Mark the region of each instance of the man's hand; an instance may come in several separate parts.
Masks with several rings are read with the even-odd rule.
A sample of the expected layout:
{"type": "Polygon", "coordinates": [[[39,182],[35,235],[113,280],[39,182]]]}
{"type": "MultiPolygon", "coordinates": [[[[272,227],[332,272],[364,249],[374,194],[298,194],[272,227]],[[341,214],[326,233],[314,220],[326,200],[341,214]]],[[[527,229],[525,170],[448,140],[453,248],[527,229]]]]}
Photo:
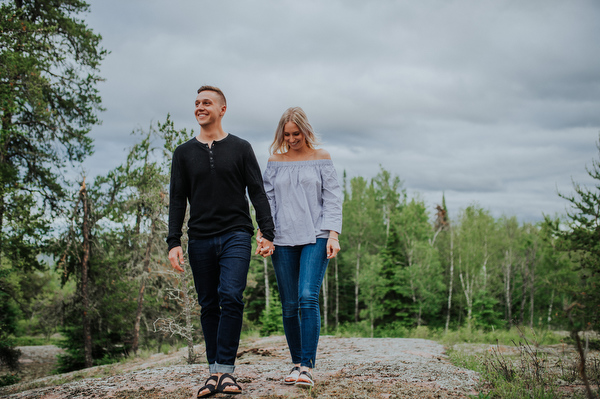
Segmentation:
{"type": "Polygon", "coordinates": [[[184,265],[184,258],[182,248],[181,246],[179,246],[172,248],[169,252],[169,253],[168,257],[172,267],[177,271],[180,272],[184,272],[184,270],[180,265],[184,265]]]}

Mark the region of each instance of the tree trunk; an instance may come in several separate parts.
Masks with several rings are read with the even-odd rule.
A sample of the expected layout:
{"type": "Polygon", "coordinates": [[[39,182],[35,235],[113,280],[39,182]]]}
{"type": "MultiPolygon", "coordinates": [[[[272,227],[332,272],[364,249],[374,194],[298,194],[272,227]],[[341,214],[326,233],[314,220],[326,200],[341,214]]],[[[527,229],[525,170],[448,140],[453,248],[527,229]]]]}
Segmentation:
{"type": "Polygon", "coordinates": [[[520,316],[519,325],[523,326],[524,322],[524,313],[526,301],[526,293],[528,282],[528,275],[527,271],[526,262],[524,259],[521,264],[522,276],[523,283],[522,284],[522,296],[521,301],[520,316]]]}
{"type": "Polygon", "coordinates": [[[511,291],[510,293],[511,280],[512,258],[509,254],[508,249],[505,253],[505,290],[506,312],[506,316],[509,323],[509,328],[512,328],[513,325],[512,314],[511,291]]]}
{"type": "Polygon", "coordinates": [[[385,220],[386,226],[386,246],[389,238],[390,228],[391,221],[390,218],[391,211],[387,209],[387,205],[385,203],[384,206],[384,212],[386,216],[386,222],[385,220]]]}
{"type": "Polygon", "coordinates": [[[91,327],[89,317],[88,275],[90,252],[90,234],[89,207],[85,182],[85,177],[80,190],[80,196],[83,207],[83,223],[82,227],[83,243],[83,253],[81,273],[81,290],[83,309],[83,314],[82,318],[84,339],[84,364],[86,368],[93,367],[92,348],[92,344],[91,327]]]}
{"type": "MultiPolygon", "coordinates": [[[[0,266],[2,263],[2,247],[3,243],[2,243],[4,235],[2,233],[2,227],[4,219],[4,185],[3,185],[1,186],[0,187],[0,199],[0,266]]],[[[2,167],[2,163],[0,160],[0,167],[2,167]]],[[[0,157],[5,158],[1,155],[0,153],[0,157]]]]}
{"type": "Polygon", "coordinates": [[[452,229],[450,229],[450,278],[448,298],[447,313],[445,328],[445,332],[448,332],[449,326],[451,307],[452,302],[453,280],[453,271],[454,267],[453,256],[453,238],[452,229]]]}
{"type": "Polygon", "coordinates": [[[355,296],[355,322],[358,323],[359,319],[359,278],[360,264],[360,260],[361,242],[358,243],[357,254],[356,265],[356,269],[355,296]]]}
{"type": "Polygon", "coordinates": [[[338,258],[336,257],[334,258],[335,272],[335,280],[336,296],[335,303],[336,301],[335,313],[335,317],[336,329],[340,328],[339,327],[339,285],[338,264],[338,258]]]}
{"type": "Polygon", "coordinates": [[[530,328],[533,328],[534,311],[534,307],[535,281],[535,256],[536,258],[535,249],[535,245],[534,247],[530,266],[530,288],[529,286],[530,292],[530,328]]]}
{"type": "Polygon", "coordinates": [[[195,300],[192,300],[189,296],[189,290],[186,279],[184,277],[181,281],[182,287],[182,291],[184,298],[184,307],[186,326],[186,339],[188,350],[188,356],[187,363],[192,364],[195,362],[196,358],[194,351],[193,338],[193,329],[194,331],[192,320],[192,311],[195,305],[195,300]]]}
{"type": "Polygon", "coordinates": [[[324,331],[327,332],[328,330],[328,302],[329,298],[328,291],[329,293],[328,286],[328,275],[327,270],[324,277],[324,281],[322,286],[323,288],[323,321],[324,331]]]}
{"type": "Polygon", "coordinates": [[[137,353],[139,345],[139,339],[141,318],[143,311],[144,293],[147,280],[149,278],[152,243],[156,227],[156,223],[153,219],[151,226],[150,234],[149,234],[144,256],[142,275],[138,295],[136,315],[134,325],[132,348],[133,353],[137,353]]]}
{"type": "MultiPolygon", "coordinates": [[[[370,338],[373,338],[374,336],[374,309],[373,301],[371,301],[369,302],[370,318],[370,338]]],[[[371,298],[374,298],[374,293],[372,288],[371,291],[371,298]]]]}
{"type": "MultiPolygon", "coordinates": [[[[2,236],[5,207],[5,188],[3,183],[0,187],[0,208],[0,265],[2,265],[2,261],[3,235],[2,236]]],[[[12,113],[8,111],[9,107],[5,105],[2,117],[2,131],[7,132],[9,131],[12,118],[12,113]]],[[[8,162],[6,156],[10,140],[6,140],[3,148],[0,148],[0,168],[4,169],[4,165],[8,162]]]]}
{"type": "Polygon", "coordinates": [[[548,330],[552,329],[550,324],[552,319],[552,313],[553,303],[555,292],[554,288],[553,288],[551,293],[551,297],[550,302],[548,307],[547,326],[548,330]]]}
{"type": "Polygon", "coordinates": [[[266,312],[268,315],[270,308],[270,290],[268,272],[268,263],[267,258],[263,258],[264,273],[265,293],[265,306],[266,312]]]}
{"type": "MultiPolygon", "coordinates": [[[[470,280],[468,272],[466,274],[466,278],[463,277],[462,270],[459,274],[459,276],[465,297],[466,302],[467,306],[467,325],[469,329],[471,329],[472,313],[473,302],[472,297],[473,285],[473,281],[470,280]]],[[[459,265],[461,263],[459,258],[459,265]]]]}

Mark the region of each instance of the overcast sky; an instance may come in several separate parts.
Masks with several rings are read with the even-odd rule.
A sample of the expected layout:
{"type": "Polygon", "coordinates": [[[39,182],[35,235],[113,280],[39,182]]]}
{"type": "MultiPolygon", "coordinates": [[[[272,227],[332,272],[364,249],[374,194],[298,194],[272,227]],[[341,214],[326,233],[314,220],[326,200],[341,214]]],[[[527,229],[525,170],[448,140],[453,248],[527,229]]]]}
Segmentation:
{"type": "Polygon", "coordinates": [[[101,75],[107,80],[99,86],[106,111],[101,114],[102,126],[94,127],[95,153],[84,165],[89,175],[103,174],[122,163],[134,139],[130,131],[164,120],[169,112],[177,128],[199,131],[192,111],[197,88],[205,83],[219,86],[227,95],[228,109],[223,121],[224,130],[250,141],[263,169],[266,165],[269,145],[281,114],[290,106],[301,106],[332,157],[340,175],[374,177],[382,167],[401,178],[410,196],[420,195],[432,212],[444,193],[451,217],[475,202],[496,216],[517,216],[522,222],[538,222],[544,215],[564,214],[568,203],[556,193],[572,193],[572,180],[588,185],[593,183],[584,168],[598,158],[597,144],[600,127],[600,4],[595,0],[430,1],[280,0],[231,1],[181,0],[90,0],[91,12],[83,16],[91,28],[103,36],[103,47],[112,52],[101,65],[101,75]]]}

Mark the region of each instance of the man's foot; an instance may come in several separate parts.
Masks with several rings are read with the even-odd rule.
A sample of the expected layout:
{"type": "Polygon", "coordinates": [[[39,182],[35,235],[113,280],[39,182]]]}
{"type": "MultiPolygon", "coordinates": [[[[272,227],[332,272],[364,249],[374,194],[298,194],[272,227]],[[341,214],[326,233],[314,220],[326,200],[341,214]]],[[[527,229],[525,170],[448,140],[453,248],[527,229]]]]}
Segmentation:
{"type": "Polygon", "coordinates": [[[215,394],[217,391],[218,376],[216,375],[211,375],[206,381],[204,386],[199,389],[197,394],[197,398],[204,398],[209,397],[215,394]]]}
{"type": "Polygon", "coordinates": [[[225,373],[220,376],[219,381],[217,386],[217,390],[219,393],[234,394],[242,394],[242,389],[240,385],[238,385],[234,377],[227,373],[225,373]]]}
{"type": "Polygon", "coordinates": [[[300,367],[296,366],[295,366],[284,380],[284,384],[291,385],[295,384],[297,380],[300,373],[300,367]]]}

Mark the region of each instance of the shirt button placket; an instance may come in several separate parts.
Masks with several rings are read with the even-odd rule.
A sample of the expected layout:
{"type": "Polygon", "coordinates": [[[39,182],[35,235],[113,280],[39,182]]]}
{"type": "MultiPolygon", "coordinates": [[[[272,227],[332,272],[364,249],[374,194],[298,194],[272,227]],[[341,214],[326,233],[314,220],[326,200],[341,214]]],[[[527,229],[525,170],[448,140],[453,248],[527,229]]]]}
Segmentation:
{"type": "Polygon", "coordinates": [[[209,156],[211,173],[216,173],[215,168],[214,157],[213,148],[215,144],[216,143],[213,143],[213,147],[209,147],[209,156]]]}

